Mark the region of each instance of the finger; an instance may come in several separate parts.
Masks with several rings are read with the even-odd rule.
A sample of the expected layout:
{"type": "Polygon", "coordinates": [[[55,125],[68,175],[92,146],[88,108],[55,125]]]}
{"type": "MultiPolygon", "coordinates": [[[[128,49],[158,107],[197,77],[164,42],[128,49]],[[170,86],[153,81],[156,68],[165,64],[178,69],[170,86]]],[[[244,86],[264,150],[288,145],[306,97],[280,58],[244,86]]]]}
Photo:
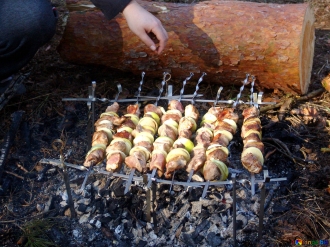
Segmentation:
{"type": "Polygon", "coordinates": [[[157,49],[155,44],[152,40],[147,34],[148,33],[143,32],[138,35],[142,42],[144,42],[152,51],[156,51],[156,49],[157,49]]]}
{"type": "Polygon", "coordinates": [[[159,54],[161,54],[165,47],[168,39],[168,36],[166,30],[161,26],[158,28],[156,28],[153,30],[152,31],[156,36],[159,41],[159,46],[157,52],[159,54]]]}

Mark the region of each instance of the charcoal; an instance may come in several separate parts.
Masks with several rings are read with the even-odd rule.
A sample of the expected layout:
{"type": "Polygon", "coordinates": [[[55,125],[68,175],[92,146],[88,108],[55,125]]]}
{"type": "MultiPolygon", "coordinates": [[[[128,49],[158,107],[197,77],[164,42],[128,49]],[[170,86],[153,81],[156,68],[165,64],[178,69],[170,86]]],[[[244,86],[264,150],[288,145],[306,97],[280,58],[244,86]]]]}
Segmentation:
{"type": "Polygon", "coordinates": [[[137,246],[138,247],[144,247],[148,245],[148,242],[143,240],[140,240],[137,246]]]}
{"type": "Polygon", "coordinates": [[[202,196],[203,190],[204,189],[197,187],[199,188],[194,188],[189,191],[188,200],[190,202],[194,201],[198,201],[201,196],[202,196]]]}
{"type": "Polygon", "coordinates": [[[90,214],[89,213],[87,214],[83,214],[79,219],[79,223],[82,224],[83,224],[89,221],[90,214]]]}
{"type": "Polygon", "coordinates": [[[44,208],[44,212],[48,212],[50,210],[54,209],[54,204],[55,198],[54,196],[50,196],[47,202],[45,203],[44,208]]]}
{"type": "Polygon", "coordinates": [[[77,210],[82,213],[85,213],[87,209],[87,206],[84,204],[78,204],[78,206],[77,210]]]}
{"type": "Polygon", "coordinates": [[[184,204],[177,213],[176,216],[179,218],[184,217],[182,216],[186,216],[185,215],[189,209],[190,208],[190,204],[186,203],[188,204],[184,204]]]}
{"type": "Polygon", "coordinates": [[[194,232],[193,233],[193,238],[196,238],[200,232],[201,232],[206,229],[207,230],[210,226],[210,221],[205,219],[203,220],[202,221],[202,222],[198,224],[197,225],[194,232]]]}
{"type": "Polygon", "coordinates": [[[215,233],[213,232],[211,232],[207,235],[206,240],[210,247],[216,247],[220,245],[221,244],[221,240],[220,236],[219,236],[215,233]]]}
{"type": "Polygon", "coordinates": [[[196,245],[192,236],[192,234],[182,233],[181,236],[182,241],[184,242],[186,246],[192,247],[196,246],[196,245]]]}
{"type": "Polygon", "coordinates": [[[65,235],[63,234],[62,230],[55,226],[53,226],[50,230],[50,234],[51,238],[54,242],[55,244],[64,246],[67,245],[67,239],[65,235]]]}
{"type": "Polygon", "coordinates": [[[202,202],[200,201],[194,201],[196,202],[191,202],[192,206],[192,207],[191,211],[193,215],[197,215],[201,213],[202,209],[202,202]]]}

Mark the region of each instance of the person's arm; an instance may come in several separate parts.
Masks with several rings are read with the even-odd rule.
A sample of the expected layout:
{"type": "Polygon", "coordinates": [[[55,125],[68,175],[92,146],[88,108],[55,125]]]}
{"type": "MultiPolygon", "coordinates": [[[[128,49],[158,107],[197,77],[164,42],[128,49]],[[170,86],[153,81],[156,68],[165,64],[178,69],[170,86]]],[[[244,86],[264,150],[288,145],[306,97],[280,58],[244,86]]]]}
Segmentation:
{"type": "Polygon", "coordinates": [[[168,36],[166,31],[159,20],[153,15],[138,4],[136,1],[132,0],[125,8],[123,11],[123,14],[127,21],[129,28],[152,50],[157,52],[159,55],[163,50],[168,40],[168,36]],[[152,40],[148,35],[148,33],[152,33],[156,36],[159,41],[159,45],[157,49],[155,44],[152,40]]]}
{"type": "Polygon", "coordinates": [[[107,19],[112,19],[118,14],[123,11],[126,6],[132,1],[130,0],[91,0],[91,1],[95,6],[101,10],[107,19]]]}
{"type": "Polygon", "coordinates": [[[127,22],[130,29],[134,33],[152,50],[160,54],[164,49],[168,39],[168,36],[166,31],[159,20],[153,15],[142,7],[134,0],[91,0],[96,7],[100,8],[106,17],[106,18],[110,19],[116,16],[120,12],[122,12],[127,22]],[[159,46],[157,47],[156,45],[148,35],[149,33],[153,33],[159,41],[159,46]]]}

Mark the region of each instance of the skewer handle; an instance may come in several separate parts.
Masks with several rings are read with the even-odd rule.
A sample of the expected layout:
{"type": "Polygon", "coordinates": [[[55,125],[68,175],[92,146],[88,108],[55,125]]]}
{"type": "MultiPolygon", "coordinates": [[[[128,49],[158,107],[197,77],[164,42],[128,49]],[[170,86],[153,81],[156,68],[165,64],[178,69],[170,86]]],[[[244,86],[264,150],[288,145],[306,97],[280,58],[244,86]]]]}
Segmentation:
{"type": "Polygon", "coordinates": [[[164,89],[164,87],[168,80],[170,80],[171,77],[169,73],[165,72],[163,74],[163,81],[161,83],[161,87],[159,91],[159,95],[156,100],[155,105],[157,106],[159,101],[164,89]],[[169,78],[166,77],[169,76],[169,78]]]}
{"type": "Polygon", "coordinates": [[[139,102],[139,99],[142,88],[142,86],[144,82],[144,78],[145,72],[142,72],[141,76],[142,78],[139,84],[138,92],[137,96],[137,100],[136,104],[140,103],[139,102]]]}
{"type": "Polygon", "coordinates": [[[120,94],[122,91],[122,87],[120,83],[118,83],[117,86],[118,92],[115,97],[114,102],[117,102],[118,99],[120,94]]]}
{"type": "Polygon", "coordinates": [[[241,96],[241,94],[244,89],[245,85],[249,84],[248,83],[248,81],[250,74],[246,74],[246,77],[244,81],[243,80],[243,84],[240,88],[240,90],[238,94],[237,93],[237,97],[235,103],[234,102],[233,107],[236,107],[239,102],[239,100],[241,96]]]}
{"type": "Polygon", "coordinates": [[[203,72],[201,77],[199,79],[196,85],[195,91],[192,97],[192,104],[195,104],[195,98],[197,95],[197,93],[199,89],[199,84],[203,81],[203,77],[208,74],[204,73],[206,72],[203,72]]]}
{"type": "Polygon", "coordinates": [[[189,77],[186,78],[183,82],[183,86],[181,90],[180,91],[180,96],[178,101],[181,102],[182,96],[184,93],[184,88],[187,82],[188,79],[189,81],[194,74],[191,72],[189,77]]]}
{"type": "Polygon", "coordinates": [[[220,98],[221,93],[223,89],[223,88],[221,85],[219,89],[218,89],[216,97],[214,102],[213,107],[217,107],[216,106],[220,98]]]}
{"type": "Polygon", "coordinates": [[[256,80],[255,76],[252,76],[252,79],[250,93],[251,91],[250,100],[250,105],[252,106],[254,103],[254,97],[253,96],[254,90],[255,78],[256,80]]]}

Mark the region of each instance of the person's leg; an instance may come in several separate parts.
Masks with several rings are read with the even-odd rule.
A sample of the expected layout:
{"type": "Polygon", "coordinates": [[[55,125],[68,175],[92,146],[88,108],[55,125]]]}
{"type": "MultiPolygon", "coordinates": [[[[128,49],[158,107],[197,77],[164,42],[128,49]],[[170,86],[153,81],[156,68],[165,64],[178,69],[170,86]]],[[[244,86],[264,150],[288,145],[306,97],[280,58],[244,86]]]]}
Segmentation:
{"type": "Polygon", "coordinates": [[[50,2],[47,0],[1,0],[0,3],[0,81],[17,72],[29,62],[34,56],[38,49],[52,38],[55,33],[56,27],[56,17],[50,2]]]}

